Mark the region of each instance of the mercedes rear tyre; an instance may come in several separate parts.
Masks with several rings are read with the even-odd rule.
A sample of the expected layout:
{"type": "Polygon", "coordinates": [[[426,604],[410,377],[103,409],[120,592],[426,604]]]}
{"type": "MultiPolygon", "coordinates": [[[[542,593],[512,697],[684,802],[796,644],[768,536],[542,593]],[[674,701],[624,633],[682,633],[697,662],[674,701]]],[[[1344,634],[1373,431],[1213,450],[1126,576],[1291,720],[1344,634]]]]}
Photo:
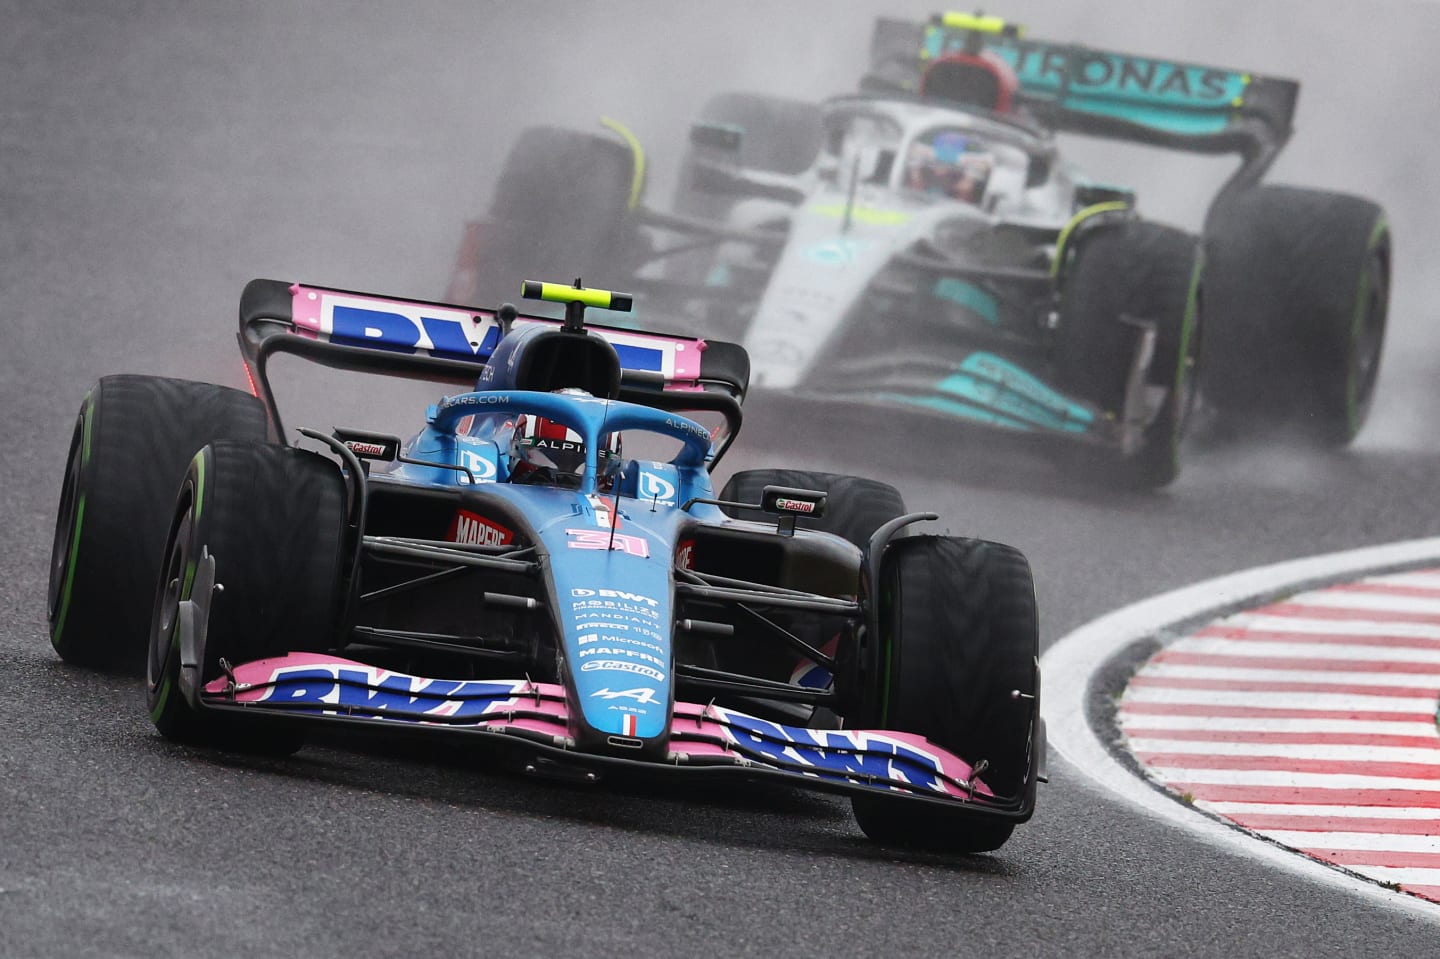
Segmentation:
{"type": "Polygon", "coordinates": [[[1012,547],[982,540],[916,535],[893,541],[882,558],[877,597],[881,630],[869,706],[851,727],[884,729],[917,734],[981,770],[976,778],[996,797],[1009,801],[1017,815],[1007,819],[882,795],[853,797],[854,815],[865,834],[878,842],[945,852],[977,853],[998,849],[1033,807],[1039,764],[1038,622],[1032,573],[1025,556],[1012,547]]]}
{"type": "Polygon", "coordinates": [[[152,594],[176,490],[195,451],[215,439],[265,440],[267,419],[262,403],[245,392],[208,384],[152,376],[118,375],[101,378],[83,400],[72,436],[54,533],[47,599],[49,630],[53,646],[64,661],[76,665],[138,672],[143,665],[152,594]]]}
{"type": "Polygon", "coordinates": [[[525,130],[513,146],[498,178],[483,236],[477,246],[472,302],[490,305],[517,300],[524,279],[581,278],[588,287],[627,288],[633,264],[630,259],[636,240],[629,214],[636,191],[637,158],[626,144],[611,136],[554,127],[535,127],[525,130]]]}
{"type": "Polygon", "coordinates": [[[158,585],[149,595],[153,597],[147,661],[148,703],[152,722],[165,737],[180,742],[271,754],[291,753],[303,743],[299,729],[270,715],[243,722],[235,716],[195,709],[179,687],[184,629],[201,636],[198,681],[202,686],[224,676],[224,663],[236,665],[289,652],[322,650],[334,647],[341,608],[340,591],[347,491],[339,468],[323,457],[300,449],[255,443],[216,442],[195,453],[173,506],[158,585]],[[205,567],[212,562],[214,587],[205,596],[195,591],[210,579],[205,567]]]}
{"type": "Polygon", "coordinates": [[[1334,446],[1346,445],[1357,435],[1369,413],[1377,383],[1387,322],[1392,253],[1391,234],[1384,210],[1370,200],[1348,195],[1280,186],[1258,186],[1218,203],[1208,218],[1209,306],[1214,322],[1208,342],[1204,396],[1232,425],[1241,427],[1254,422],[1278,422],[1295,426],[1317,443],[1334,446]]]}

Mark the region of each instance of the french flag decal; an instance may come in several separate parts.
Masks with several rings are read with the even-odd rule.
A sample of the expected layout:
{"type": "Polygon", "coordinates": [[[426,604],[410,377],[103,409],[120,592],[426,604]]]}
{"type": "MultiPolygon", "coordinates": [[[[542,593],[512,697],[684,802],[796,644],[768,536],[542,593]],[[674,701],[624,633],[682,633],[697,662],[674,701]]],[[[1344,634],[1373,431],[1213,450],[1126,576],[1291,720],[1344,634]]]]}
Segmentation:
{"type": "Polygon", "coordinates": [[[622,715],[622,735],[633,737],[636,735],[638,718],[635,714],[627,713],[622,715]]]}

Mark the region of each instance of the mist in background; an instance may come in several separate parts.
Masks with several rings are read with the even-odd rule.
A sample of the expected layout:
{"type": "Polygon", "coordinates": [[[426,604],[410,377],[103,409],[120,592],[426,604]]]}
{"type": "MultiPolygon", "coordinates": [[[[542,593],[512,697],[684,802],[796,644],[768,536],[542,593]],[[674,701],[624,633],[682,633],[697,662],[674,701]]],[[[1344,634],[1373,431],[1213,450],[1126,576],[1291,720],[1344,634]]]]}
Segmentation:
{"type": "MultiPolygon", "coordinates": [[[[708,96],[728,89],[816,99],[853,91],[865,65],[875,15],[926,17],[935,3],[823,2],[495,2],[338,3],[322,18],[303,4],[228,1],[202,10],[182,0],[113,0],[102,5],[9,0],[12,27],[0,41],[0,282],[16,310],[5,330],[1,378],[48,367],[81,383],[118,368],[235,382],[238,369],[229,339],[240,288],[256,275],[433,299],[443,291],[466,218],[483,214],[505,152],[527,125],[552,124],[597,130],[600,115],[618,118],[640,137],[651,160],[650,198],[662,207],[670,196],[688,124],[708,96]],[[56,316],[86,321],[66,351],[55,349],[56,316]],[[85,263],[101,263],[123,279],[89,285],[85,263]],[[106,123],[77,122],[98,108],[106,123]]],[[[1440,281],[1428,247],[1440,214],[1440,182],[1429,132],[1440,128],[1440,4],[1391,2],[1357,5],[1307,0],[1113,0],[1106,2],[1017,0],[993,11],[1025,24],[1032,35],[1295,78],[1302,82],[1296,135],[1270,175],[1271,181],[1357,192],[1379,200],[1391,214],[1396,251],[1389,340],[1374,414],[1360,447],[1434,445],[1440,409],[1434,385],[1440,347],[1430,295],[1440,281]]],[[[1073,155],[1094,176],[1136,186],[1145,215],[1194,227],[1229,166],[1220,160],[1072,139],[1073,155]]]]}

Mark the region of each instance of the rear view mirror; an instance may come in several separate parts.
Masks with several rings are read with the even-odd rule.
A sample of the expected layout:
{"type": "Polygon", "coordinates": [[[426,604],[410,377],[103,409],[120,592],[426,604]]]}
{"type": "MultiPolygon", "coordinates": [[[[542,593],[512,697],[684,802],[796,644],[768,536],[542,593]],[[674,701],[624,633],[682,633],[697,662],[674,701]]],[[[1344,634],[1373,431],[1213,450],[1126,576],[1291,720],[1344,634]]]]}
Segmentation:
{"type": "Polygon", "coordinates": [[[700,122],[692,125],[690,132],[690,143],[697,147],[717,150],[738,155],[743,141],[743,132],[740,127],[726,124],[700,122]]]}

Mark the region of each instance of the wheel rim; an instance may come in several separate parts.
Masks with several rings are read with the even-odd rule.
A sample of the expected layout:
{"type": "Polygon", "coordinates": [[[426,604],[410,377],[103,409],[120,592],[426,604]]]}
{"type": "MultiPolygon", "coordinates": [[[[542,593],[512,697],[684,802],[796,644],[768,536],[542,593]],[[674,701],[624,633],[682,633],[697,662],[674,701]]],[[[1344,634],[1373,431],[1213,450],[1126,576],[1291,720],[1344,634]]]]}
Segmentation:
{"type": "Polygon", "coordinates": [[[56,623],[65,591],[65,582],[69,578],[71,561],[75,551],[80,498],[79,491],[81,468],[81,454],[82,422],[76,425],[67,462],[67,470],[58,510],[52,545],[51,567],[47,593],[47,609],[50,622],[56,623]]]}
{"type": "Polygon", "coordinates": [[[165,676],[168,660],[172,647],[180,602],[188,592],[194,573],[191,544],[194,512],[193,505],[193,488],[188,482],[182,492],[170,533],[152,612],[150,638],[148,646],[147,676],[152,693],[158,688],[165,676]]]}

